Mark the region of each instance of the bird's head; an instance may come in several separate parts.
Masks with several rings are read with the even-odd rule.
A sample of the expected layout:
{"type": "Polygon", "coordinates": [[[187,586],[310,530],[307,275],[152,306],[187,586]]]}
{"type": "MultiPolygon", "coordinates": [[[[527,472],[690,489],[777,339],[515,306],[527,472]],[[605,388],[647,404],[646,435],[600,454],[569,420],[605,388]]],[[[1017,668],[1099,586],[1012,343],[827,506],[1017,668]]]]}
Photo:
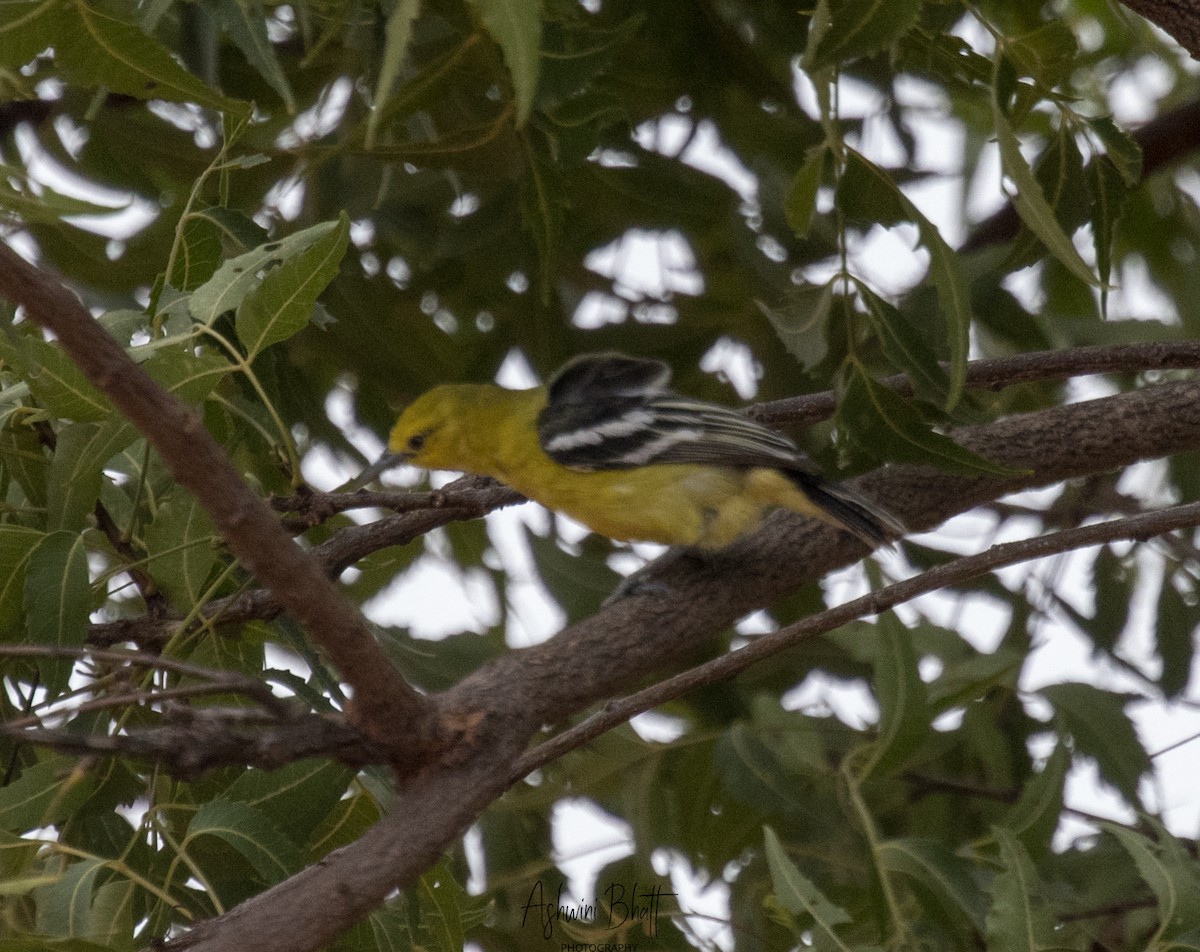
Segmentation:
{"type": "Polygon", "coordinates": [[[442,385],[429,390],[404,409],[390,432],[387,450],[413,465],[428,469],[463,469],[464,440],[477,388],[470,385],[442,385]]]}

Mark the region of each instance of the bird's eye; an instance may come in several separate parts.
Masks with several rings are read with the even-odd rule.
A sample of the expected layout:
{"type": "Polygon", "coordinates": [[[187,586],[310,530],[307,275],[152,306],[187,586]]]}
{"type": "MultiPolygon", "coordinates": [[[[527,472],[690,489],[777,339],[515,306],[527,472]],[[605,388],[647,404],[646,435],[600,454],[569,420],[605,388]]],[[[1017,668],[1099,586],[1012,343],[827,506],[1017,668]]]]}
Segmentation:
{"type": "Polygon", "coordinates": [[[419,433],[408,439],[407,448],[410,452],[418,452],[424,447],[427,437],[427,433],[419,433]]]}

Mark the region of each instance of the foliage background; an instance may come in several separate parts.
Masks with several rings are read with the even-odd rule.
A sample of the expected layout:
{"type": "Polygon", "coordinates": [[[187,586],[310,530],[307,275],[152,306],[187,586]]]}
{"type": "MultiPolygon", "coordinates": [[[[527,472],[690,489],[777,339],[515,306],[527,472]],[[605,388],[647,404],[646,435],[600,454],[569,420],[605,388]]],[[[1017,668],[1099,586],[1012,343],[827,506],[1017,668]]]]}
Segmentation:
{"type": "MultiPolygon", "coordinates": [[[[1054,381],[962,394],[967,357],[1196,337],[1197,180],[1182,119],[1175,127],[1177,163],[1146,177],[1129,127],[1192,102],[1196,69],[1171,41],[1113,2],[822,2],[812,11],[788,3],[445,0],[290,4],[3,0],[0,4],[0,200],[8,239],[60,273],[159,382],[202,407],[206,424],[262,493],[291,494],[317,453],[353,469],[365,461],[357,425],[382,435],[399,405],[436,382],[547,373],[572,354],[608,348],[669,359],[681,390],[723,402],[837,390],[839,414],[796,435],[826,470],[851,474],[887,462],[921,462],[969,474],[994,471],[935,431],[1162,380],[1133,368],[1084,387],[1054,381]],[[1021,226],[957,245],[995,205],[1002,166],[1021,226]],[[875,381],[903,370],[917,383],[915,401],[886,400],[875,381]]],[[[665,708],[666,719],[618,729],[513,787],[470,831],[472,863],[461,846],[339,942],[339,948],[534,948],[538,933],[521,916],[534,884],[563,879],[551,835],[556,805],[586,803],[628,824],[631,853],[600,870],[596,884],[670,883],[667,866],[728,890],[727,931],[684,917],[615,930],[560,923],[556,935],[678,949],[715,942],[738,948],[1200,948],[1195,833],[1163,814],[1191,791],[1154,789],[1154,744],[1134,731],[1130,707],[1190,708],[1196,615],[1196,548],[1188,537],[1092,550],[1085,557],[978,581],[904,613],[856,623],[665,708]],[[1067,628],[1100,660],[1092,683],[1033,684],[1026,673],[1040,643],[1067,628]],[[1093,764],[1122,822],[1108,825],[1063,798],[1069,771],[1093,764]],[[832,682],[871,691],[878,722],[807,703],[832,682]]],[[[81,760],[9,738],[3,747],[3,948],[129,949],[235,906],[362,834],[394,797],[386,770],[305,759],[272,771],[225,766],[185,777],[129,757],[81,760]]],[[[0,343],[3,523],[0,527],[0,627],[4,641],[68,647],[99,643],[119,619],[196,618],[202,605],[251,587],[202,512],[135,433],[29,321],[10,322],[0,343]]],[[[344,588],[360,604],[435,558],[496,607],[485,628],[426,643],[399,625],[379,629],[399,669],[423,690],[442,690],[504,652],[529,570],[569,622],[594,613],[615,582],[612,545],[555,521],[519,535],[524,567],[476,519],[362,558],[344,588]]],[[[1038,494],[999,500],[946,534],[923,536],[841,582],[874,585],[946,561],[962,547],[1199,497],[1195,453],[1038,494]]],[[[4,714],[83,735],[110,735],[172,723],[144,692],[195,686],[186,674],[30,657],[5,659],[4,714]]],[[[179,660],[253,675],[327,713],[345,702],[332,670],[288,620],[259,618],[134,642],[179,660]]],[[[840,589],[813,584],[695,650],[695,662],[817,610],[840,589]]],[[[304,533],[315,546],[352,527],[340,513],[304,533]]]]}

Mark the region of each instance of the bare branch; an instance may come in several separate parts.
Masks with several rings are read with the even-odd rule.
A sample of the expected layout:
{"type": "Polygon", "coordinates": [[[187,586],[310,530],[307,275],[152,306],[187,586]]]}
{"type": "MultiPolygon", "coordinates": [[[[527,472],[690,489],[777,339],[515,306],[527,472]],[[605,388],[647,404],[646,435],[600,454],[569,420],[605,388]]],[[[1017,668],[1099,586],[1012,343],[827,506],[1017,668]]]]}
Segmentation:
{"type": "MultiPolygon", "coordinates": [[[[1072,377],[1106,373],[1126,373],[1153,370],[1200,368],[1200,342],[1187,340],[1106,346],[1083,346],[1064,350],[1027,353],[1008,357],[983,359],[971,362],[967,367],[966,386],[970,389],[997,390],[1027,382],[1068,379],[1072,377]]],[[[751,417],[765,425],[801,424],[806,426],[830,418],[836,409],[836,396],[832,390],[755,405],[747,411],[751,417]]],[[[900,374],[886,378],[881,382],[904,395],[911,395],[913,391],[908,376],[900,374]]]]}
{"type": "Polygon", "coordinates": [[[175,704],[166,711],[167,718],[177,723],[114,735],[83,735],[69,730],[49,729],[22,729],[8,724],[0,725],[0,737],[46,747],[81,756],[111,756],[149,760],[162,766],[175,776],[186,779],[220,767],[249,766],[272,769],[310,757],[330,758],[354,767],[383,762],[387,756],[360,733],[339,719],[308,714],[290,719],[256,723],[247,721],[246,709],[194,708],[175,704]]]}
{"type": "Polygon", "coordinates": [[[320,565],[293,542],[276,518],[237,473],[221,447],[206,430],[196,412],[159,386],[136,364],[66,288],[0,243],[0,293],[24,307],[29,317],[54,333],[59,343],[88,379],[151,441],[178,482],[189,490],[206,510],[233,551],[330,656],[355,693],[354,718],[373,739],[394,750],[397,760],[416,759],[433,746],[436,726],[428,703],[402,679],[380,648],[360,614],[342,596],[320,565]]]}

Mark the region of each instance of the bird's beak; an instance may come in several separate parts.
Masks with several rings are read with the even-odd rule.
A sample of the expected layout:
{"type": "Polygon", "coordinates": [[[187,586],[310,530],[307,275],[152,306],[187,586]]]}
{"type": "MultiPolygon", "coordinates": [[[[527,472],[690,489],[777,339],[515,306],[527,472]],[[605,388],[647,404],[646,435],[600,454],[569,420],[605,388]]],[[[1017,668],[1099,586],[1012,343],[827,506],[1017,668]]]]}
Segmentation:
{"type": "Polygon", "coordinates": [[[368,485],[376,479],[384,472],[389,469],[407,462],[409,454],[397,452],[385,452],[372,464],[341,487],[339,491],[353,491],[368,485]]]}

